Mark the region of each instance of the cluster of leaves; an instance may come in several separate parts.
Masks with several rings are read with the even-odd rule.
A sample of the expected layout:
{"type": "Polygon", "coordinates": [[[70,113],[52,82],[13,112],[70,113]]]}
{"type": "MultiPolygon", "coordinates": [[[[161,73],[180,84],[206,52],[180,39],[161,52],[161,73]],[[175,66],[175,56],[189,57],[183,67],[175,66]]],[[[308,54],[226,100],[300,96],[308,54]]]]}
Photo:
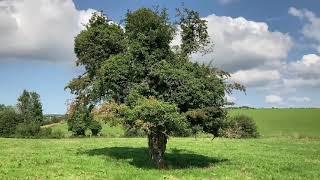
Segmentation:
{"type": "Polygon", "coordinates": [[[85,136],[86,134],[86,130],[90,128],[92,135],[97,136],[101,130],[102,128],[101,124],[97,121],[95,121],[92,114],[87,106],[83,104],[79,104],[75,102],[73,102],[69,107],[69,109],[67,117],[68,130],[74,132],[72,133],[76,136],[85,136]]]}
{"type": "Polygon", "coordinates": [[[220,136],[230,138],[255,138],[259,137],[259,133],[255,122],[251,117],[244,115],[237,115],[235,116],[229,117],[229,119],[223,124],[225,124],[223,128],[219,131],[220,136]]]}

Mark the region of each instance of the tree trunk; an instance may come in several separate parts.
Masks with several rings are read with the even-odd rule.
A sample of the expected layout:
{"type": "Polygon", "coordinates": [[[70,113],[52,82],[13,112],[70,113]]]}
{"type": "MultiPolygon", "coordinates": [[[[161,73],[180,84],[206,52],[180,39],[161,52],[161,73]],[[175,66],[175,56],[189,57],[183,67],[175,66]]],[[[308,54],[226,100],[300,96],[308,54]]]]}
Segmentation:
{"type": "Polygon", "coordinates": [[[167,137],[165,134],[161,133],[152,133],[148,135],[148,139],[149,153],[150,157],[154,162],[156,166],[160,169],[164,169],[165,168],[164,155],[166,148],[167,141],[167,137]]]}

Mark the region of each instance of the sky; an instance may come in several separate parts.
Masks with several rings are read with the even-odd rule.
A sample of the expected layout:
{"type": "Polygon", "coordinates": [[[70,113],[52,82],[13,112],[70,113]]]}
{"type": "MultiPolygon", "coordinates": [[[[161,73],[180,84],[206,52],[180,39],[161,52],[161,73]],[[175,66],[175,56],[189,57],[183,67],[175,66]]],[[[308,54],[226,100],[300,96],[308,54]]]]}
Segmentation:
{"type": "MultiPolygon", "coordinates": [[[[247,89],[247,93],[238,92],[225,96],[229,101],[233,101],[237,106],[270,107],[320,107],[320,1],[314,0],[271,0],[267,1],[245,0],[216,0],[186,1],[127,0],[108,1],[98,0],[0,0],[0,104],[15,105],[17,98],[24,89],[38,92],[41,97],[44,113],[65,113],[67,102],[74,97],[64,88],[68,81],[80,74],[83,70],[75,65],[76,58],[73,51],[74,38],[84,27],[93,12],[103,10],[107,17],[116,22],[122,22],[127,10],[135,10],[141,7],[153,8],[157,6],[168,9],[171,21],[175,20],[175,8],[184,7],[191,8],[199,12],[202,18],[206,19],[208,23],[208,32],[214,45],[214,51],[204,56],[196,53],[192,55],[192,61],[203,63],[213,62],[213,65],[230,72],[232,76],[230,80],[244,84],[247,89]]],[[[179,44],[180,40],[177,35],[171,44],[179,44]]]]}

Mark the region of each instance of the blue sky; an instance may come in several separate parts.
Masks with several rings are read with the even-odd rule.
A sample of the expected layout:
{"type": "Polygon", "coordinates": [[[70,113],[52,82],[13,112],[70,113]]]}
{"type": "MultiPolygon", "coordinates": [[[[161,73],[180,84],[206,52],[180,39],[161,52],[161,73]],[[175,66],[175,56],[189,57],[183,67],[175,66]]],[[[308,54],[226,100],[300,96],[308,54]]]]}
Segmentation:
{"type": "MultiPolygon", "coordinates": [[[[25,89],[36,91],[40,94],[45,113],[64,113],[66,109],[66,101],[72,98],[71,94],[63,89],[67,82],[82,71],[74,65],[76,58],[73,53],[73,37],[83,28],[81,24],[86,22],[94,10],[103,10],[110,19],[118,22],[123,19],[128,9],[134,10],[140,7],[152,7],[156,5],[167,8],[173,21],[174,19],[175,8],[181,7],[182,3],[187,7],[197,10],[204,19],[208,20],[209,33],[212,37],[215,44],[215,52],[204,57],[194,54],[193,61],[206,62],[213,59],[216,66],[228,70],[232,75],[232,80],[243,83],[247,86],[247,95],[237,92],[227,97],[238,105],[247,105],[259,107],[269,107],[273,106],[286,107],[307,107],[320,106],[320,74],[318,70],[320,66],[320,1],[310,0],[303,1],[297,0],[265,1],[243,0],[207,0],[195,1],[187,0],[183,1],[129,0],[108,1],[96,0],[61,0],[57,1],[49,0],[1,0],[0,5],[0,84],[0,104],[14,105],[19,94],[25,89]]],[[[175,38],[174,43],[179,43],[179,38],[175,38]]]]}

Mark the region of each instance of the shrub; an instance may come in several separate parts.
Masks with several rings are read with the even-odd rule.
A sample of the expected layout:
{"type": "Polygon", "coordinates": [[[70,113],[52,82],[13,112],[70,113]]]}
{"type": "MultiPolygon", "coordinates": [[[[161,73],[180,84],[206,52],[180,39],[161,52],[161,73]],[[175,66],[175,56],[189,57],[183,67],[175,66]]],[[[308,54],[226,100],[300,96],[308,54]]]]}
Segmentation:
{"type": "Polygon", "coordinates": [[[224,126],[226,113],[224,109],[220,108],[210,107],[206,107],[208,108],[189,110],[191,111],[186,112],[186,117],[188,121],[191,125],[192,127],[191,132],[192,130],[192,134],[196,134],[199,132],[203,132],[212,134],[215,136],[219,136],[218,131],[224,126]]]}
{"type": "Polygon", "coordinates": [[[102,130],[102,126],[101,125],[98,121],[93,120],[90,122],[89,129],[90,129],[93,136],[97,136],[100,132],[102,130]]]}
{"type": "Polygon", "coordinates": [[[0,109],[0,136],[5,137],[9,137],[14,135],[16,130],[17,125],[22,122],[22,119],[20,115],[16,113],[14,109],[13,108],[3,107],[1,111],[0,109]]]}
{"type": "Polygon", "coordinates": [[[93,118],[87,107],[84,105],[81,105],[77,106],[74,112],[70,115],[69,116],[67,123],[68,123],[68,130],[74,132],[72,133],[76,136],[84,136],[87,129],[90,123],[93,119],[93,118]]]}
{"type": "Polygon", "coordinates": [[[25,122],[18,124],[16,130],[16,136],[21,137],[25,137],[25,138],[29,137],[33,137],[38,136],[40,131],[41,131],[40,124],[39,122],[32,122],[28,123],[25,122]]]}
{"type": "Polygon", "coordinates": [[[127,137],[146,137],[147,135],[147,133],[145,131],[135,127],[125,127],[125,129],[124,136],[127,137]]]}
{"type": "Polygon", "coordinates": [[[50,134],[50,138],[59,139],[63,138],[64,137],[64,133],[59,129],[56,130],[51,132],[53,133],[50,134]]]}
{"type": "Polygon", "coordinates": [[[42,138],[49,138],[51,136],[52,132],[52,128],[41,128],[37,136],[37,137],[42,138]]]}
{"type": "Polygon", "coordinates": [[[257,130],[257,127],[255,122],[251,117],[243,115],[232,116],[228,121],[227,120],[223,129],[221,129],[220,134],[221,136],[229,138],[256,138],[260,135],[259,134],[257,130]]]}

